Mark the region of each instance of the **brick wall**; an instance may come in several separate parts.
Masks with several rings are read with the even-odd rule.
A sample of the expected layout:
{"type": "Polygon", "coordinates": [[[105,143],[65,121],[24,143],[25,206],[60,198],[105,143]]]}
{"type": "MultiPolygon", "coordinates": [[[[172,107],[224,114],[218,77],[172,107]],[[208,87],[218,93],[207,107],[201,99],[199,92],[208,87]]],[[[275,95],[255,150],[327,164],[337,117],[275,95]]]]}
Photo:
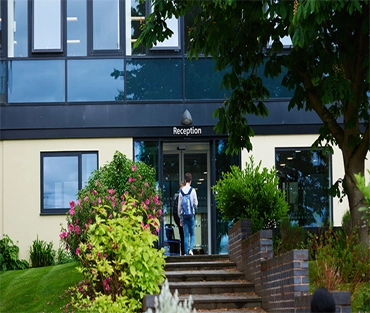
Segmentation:
{"type": "MultiPolygon", "coordinates": [[[[262,230],[251,235],[251,223],[248,219],[236,222],[229,231],[229,255],[231,261],[236,262],[238,270],[244,273],[247,280],[255,285],[255,291],[262,299],[262,308],[271,313],[308,313],[312,295],[308,295],[309,290],[308,269],[308,250],[293,250],[276,257],[273,256],[272,230],[262,230]]],[[[350,292],[338,292],[334,291],[333,294],[335,302],[337,306],[337,313],[347,313],[351,312],[350,299],[350,292]]]]}

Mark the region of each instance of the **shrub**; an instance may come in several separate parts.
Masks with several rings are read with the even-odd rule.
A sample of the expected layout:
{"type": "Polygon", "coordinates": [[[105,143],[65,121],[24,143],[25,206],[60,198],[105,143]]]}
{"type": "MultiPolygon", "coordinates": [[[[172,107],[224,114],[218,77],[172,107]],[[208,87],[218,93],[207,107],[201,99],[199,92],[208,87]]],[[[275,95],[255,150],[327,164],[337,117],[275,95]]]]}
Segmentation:
{"type": "Polygon", "coordinates": [[[309,246],[310,254],[314,261],[311,262],[310,275],[309,279],[314,288],[322,286],[330,290],[340,290],[345,283],[352,294],[359,283],[370,281],[370,248],[357,244],[358,240],[358,235],[356,229],[350,236],[346,236],[343,231],[334,232],[333,228],[329,228],[320,236],[312,236],[309,240],[309,246]]]}
{"type": "Polygon", "coordinates": [[[83,310],[105,312],[139,312],[142,306],[142,300],[146,294],[154,294],[159,292],[159,286],[164,280],[164,269],[165,261],[163,249],[159,250],[154,247],[154,242],[158,239],[150,230],[150,225],[158,225],[158,220],[154,217],[147,217],[145,224],[143,216],[147,215],[146,207],[126,195],[125,202],[122,206],[122,210],[114,211],[109,206],[100,204],[94,208],[96,212],[95,221],[87,227],[86,236],[87,241],[80,244],[76,251],[81,263],[79,270],[85,277],[85,283],[73,292],[74,296],[71,303],[76,310],[83,310]]]}
{"type": "MultiPolygon", "coordinates": [[[[370,184],[366,185],[364,176],[360,174],[354,174],[357,184],[357,186],[363,195],[364,195],[365,201],[366,206],[360,208],[359,211],[364,212],[363,216],[361,218],[368,221],[369,226],[370,224],[370,184]]],[[[370,175],[370,170],[368,170],[368,171],[370,175]]]]}
{"type": "MultiPolygon", "coordinates": [[[[180,302],[178,296],[178,290],[175,291],[174,295],[171,294],[169,286],[167,278],[162,286],[160,295],[155,297],[155,309],[154,307],[156,313],[186,313],[197,312],[191,308],[193,303],[192,296],[190,295],[188,300],[180,302]]],[[[150,307],[146,313],[153,313],[153,311],[150,307]]]]}
{"type": "Polygon", "coordinates": [[[7,234],[4,234],[2,238],[0,240],[0,271],[15,270],[25,269],[29,267],[29,263],[25,260],[21,260],[18,258],[19,252],[19,247],[15,244],[13,242],[7,234]]]}
{"type": "Polygon", "coordinates": [[[273,239],[274,251],[274,255],[279,255],[292,250],[297,249],[304,249],[305,243],[305,232],[304,228],[296,224],[292,225],[290,220],[288,216],[282,219],[279,224],[279,236],[275,235],[273,239]]]}
{"type": "Polygon", "coordinates": [[[261,170],[261,161],[256,167],[252,156],[249,163],[246,163],[246,168],[243,170],[236,166],[232,166],[230,172],[223,174],[223,178],[219,180],[213,188],[215,195],[215,199],[217,202],[217,207],[220,211],[224,220],[236,221],[243,219],[252,219],[252,233],[262,229],[275,227],[278,221],[287,216],[288,208],[288,204],[285,200],[284,193],[278,189],[278,180],[275,169],[268,170],[266,167],[261,170]]]}
{"type": "MultiPolygon", "coordinates": [[[[116,151],[111,162],[108,163],[93,173],[85,187],[78,192],[78,198],[77,202],[71,201],[70,205],[70,209],[67,215],[67,230],[62,226],[60,238],[72,255],[76,256],[76,250],[81,242],[85,243],[87,236],[86,231],[89,225],[94,224],[96,211],[93,207],[97,205],[106,205],[110,207],[109,212],[112,214],[121,210],[121,205],[124,204],[124,196],[127,195],[136,199],[145,209],[145,214],[143,216],[143,223],[147,224],[147,219],[161,217],[162,213],[162,204],[160,200],[160,195],[156,187],[155,174],[155,170],[151,167],[142,162],[133,162],[120,152],[116,151]]],[[[148,223],[152,233],[159,233],[159,224],[148,223]]]]}
{"type": "Polygon", "coordinates": [[[55,260],[54,259],[56,255],[56,251],[53,248],[53,242],[47,243],[43,240],[39,240],[38,237],[33,242],[30,248],[30,260],[33,268],[34,267],[39,267],[50,266],[55,264],[55,260]]]}

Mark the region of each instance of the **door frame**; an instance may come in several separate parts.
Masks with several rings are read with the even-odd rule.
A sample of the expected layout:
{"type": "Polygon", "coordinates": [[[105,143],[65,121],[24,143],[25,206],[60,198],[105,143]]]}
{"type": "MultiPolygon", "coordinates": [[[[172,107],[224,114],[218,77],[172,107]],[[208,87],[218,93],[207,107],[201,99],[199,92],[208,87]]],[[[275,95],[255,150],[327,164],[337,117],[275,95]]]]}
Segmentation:
{"type": "MultiPolygon", "coordinates": [[[[207,192],[206,196],[207,198],[207,232],[208,250],[208,254],[212,254],[213,249],[212,230],[212,221],[213,217],[212,210],[212,198],[211,187],[212,183],[211,162],[211,145],[209,141],[203,141],[199,142],[163,142],[162,151],[162,155],[164,159],[166,154],[179,154],[179,175],[180,181],[184,176],[184,154],[206,154],[207,168],[207,184],[206,188],[207,192]]],[[[164,174],[162,167],[162,178],[164,174]]]]}

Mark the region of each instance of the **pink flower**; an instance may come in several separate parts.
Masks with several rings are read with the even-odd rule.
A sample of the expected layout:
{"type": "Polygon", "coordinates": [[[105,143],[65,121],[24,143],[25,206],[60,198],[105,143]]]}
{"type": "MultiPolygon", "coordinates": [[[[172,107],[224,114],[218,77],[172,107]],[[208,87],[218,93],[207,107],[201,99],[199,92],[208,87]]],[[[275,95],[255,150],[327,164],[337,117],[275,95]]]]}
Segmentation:
{"type": "Polygon", "coordinates": [[[145,203],[147,204],[145,205],[149,205],[150,203],[149,199],[146,199],[145,203]]]}
{"type": "Polygon", "coordinates": [[[132,171],[135,171],[136,169],[136,165],[133,165],[132,167],[132,171]]]}
{"type": "Polygon", "coordinates": [[[88,249],[91,250],[92,249],[92,245],[89,243],[88,244],[88,249]]]}
{"type": "Polygon", "coordinates": [[[78,199],[78,206],[81,206],[81,199],[78,199]]]}
{"type": "Polygon", "coordinates": [[[114,189],[109,189],[108,192],[110,194],[114,194],[114,189]]]}
{"type": "Polygon", "coordinates": [[[70,207],[71,209],[74,208],[75,204],[75,202],[73,201],[70,202],[70,207]]]}
{"type": "Polygon", "coordinates": [[[148,182],[145,182],[144,185],[145,187],[149,187],[149,186],[148,182]]]}
{"type": "Polygon", "coordinates": [[[80,249],[78,248],[76,248],[76,254],[77,256],[80,252],[80,249]]]}
{"type": "Polygon", "coordinates": [[[131,183],[134,181],[134,180],[135,179],[130,177],[128,180],[130,184],[131,183]]]}
{"type": "Polygon", "coordinates": [[[78,234],[79,236],[80,232],[80,228],[77,224],[74,229],[77,235],[78,234]]]}
{"type": "Polygon", "coordinates": [[[85,202],[88,202],[89,199],[87,195],[84,199],[85,202]]]}
{"type": "Polygon", "coordinates": [[[61,239],[65,238],[69,237],[68,236],[67,232],[62,232],[59,236],[61,239]]]}
{"type": "Polygon", "coordinates": [[[73,231],[74,227],[72,224],[69,224],[68,227],[69,231],[73,231]]]}
{"type": "Polygon", "coordinates": [[[74,215],[75,213],[75,209],[73,208],[72,207],[69,211],[70,215],[74,215]]]}
{"type": "Polygon", "coordinates": [[[102,202],[100,196],[98,199],[98,203],[101,204],[102,202]]]}

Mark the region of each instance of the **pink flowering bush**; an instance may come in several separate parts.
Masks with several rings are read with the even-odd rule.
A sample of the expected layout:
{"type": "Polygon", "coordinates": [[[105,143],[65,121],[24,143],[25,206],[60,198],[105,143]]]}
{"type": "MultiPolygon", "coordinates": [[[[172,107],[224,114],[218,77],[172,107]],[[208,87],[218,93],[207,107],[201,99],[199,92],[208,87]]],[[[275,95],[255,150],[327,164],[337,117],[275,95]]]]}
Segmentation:
{"type": "Polygon", "coordinates": [[[114,216],[114,213],[121,212],[127,196],[135,199],[136,205],[140,205],[143,209],[143,224],[150,229],[151,233],[158,234],[160,226],[158,220],[162,215],[162,203],[160,199],[160,194],[156,187],[155,170],[151,167],[142,162],[134,162],[118,151],[114,155],[113,160],[100,168],[91,175],[85,187],[78,192],[78,200],[70,202],[70,209],[67,215],[67,224],[66,228],[62,227],[60,235],[61,240],[72,255],[76,256],[78,247],[80,243],[86,243],[87,239],[87,232],[88,226],[96,223],[96,206],[107,206],[108,217],[114,216]],[[147,223],[151,219],[154,223],[147,223]]]}
{"type": "Polygon", "coordinates": [[[141,312],[143,295],[150,294],[155,294],[159,292],[159,286],[164,280],[164,270],[165,260],[163,248],[159,250],[152,246],[158,238],[150,230],[158,225],[158,219],[154,216],[149,217],[147,207],[126,194],[122,199],[124,203],[118,211],[114,210],[108,205],[101,203],[94,206],[95,214],[95,222],[86,226],[86,242],[81,242],[76,249],[76,253],[82,265],[77,269],[84,275],[84,280],[78,286],[70,288],[72,297],[69,304],[77,311],[86,310],[96,312],[141,312]]]}

